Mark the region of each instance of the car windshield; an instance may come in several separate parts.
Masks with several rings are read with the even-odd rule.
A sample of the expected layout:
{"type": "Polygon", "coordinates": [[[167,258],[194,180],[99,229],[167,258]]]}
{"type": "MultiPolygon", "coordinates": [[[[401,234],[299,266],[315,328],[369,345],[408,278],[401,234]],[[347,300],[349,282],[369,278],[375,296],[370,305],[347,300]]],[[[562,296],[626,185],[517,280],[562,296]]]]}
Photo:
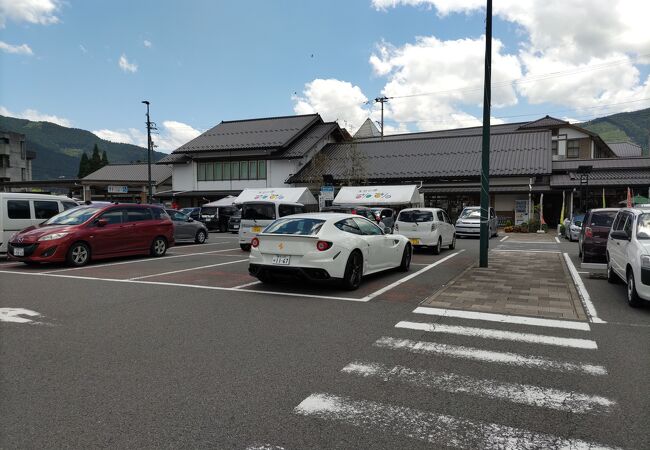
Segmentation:
{"type": "Polygon", "coordinates": [[[202,214],[205,215],[215,215],[218,209],[217,207],[203,207],[201,211],[202,214]]]}
{"type": "Polygon", "coordinates": [[[573,224],[577,226],[581,226],[584,219],[584,215],[578,215],[573,217],[573,224]]]}
{"type": "Polygon", "coordinates": [[[86,222],[89,218],[103,208],[99,207],[94,207],[82,207],[66,210],[52,217],[42,224],[44,225],[78,225],[86,222]]]}
{"type": "Polygon", "coordinates": [[[433,214],[431,211],[411,210],[409,211],[402,211],[399,216],[398,221],[405,222],[417,223],[426,222],[433,222],[433,214]]]}
{"type": "Polygon", "coordinates": [[[276,221],[267,227],[264,231],[264,233],[296,235],[314,235],[318,233],[326,220],[306,218],[292,218],[290,219],[281,219],[276,221]]]}
{"type": "Polygon", "coordinates": [[[638,219],[637,232],[637,239],[650,239],[650,213],[645,213],[640,215],[638,219]]]}
{"type": "Polygon", "coordinates": [[[464,209],[461,214],[460,217],[462,219],[480,219],[481,216],[480,209],[476,208],[471,208],[473,209],[464,209]]]}
{"type": "Polygon", "coordinates": [[[242,220],[275,220],[275,209],[274,204],[266,203],[249,203],[243,205],[242,212],[242,220]]]}
{"type": "Polygon", "coordinates": [[[591,217],[591,222],[589,226],[595,226],[611,228],[616,215],[618,211],[601,211],[599,212],[594,212],[591,217]]]}
{"type": "Polygon", "coordinates": [[[188,215],[195,211],[196,208],[185,208],[181,209],[181,212],[188,215]]]}

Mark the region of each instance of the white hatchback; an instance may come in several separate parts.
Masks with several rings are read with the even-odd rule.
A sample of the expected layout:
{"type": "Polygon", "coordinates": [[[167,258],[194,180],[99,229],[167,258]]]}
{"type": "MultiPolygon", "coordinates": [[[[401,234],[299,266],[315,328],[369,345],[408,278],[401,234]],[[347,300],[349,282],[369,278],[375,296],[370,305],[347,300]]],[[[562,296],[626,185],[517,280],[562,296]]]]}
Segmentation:
{"type": "Polygon", "coordinates": [[[442,209],[438,208],[408,208],[400,211],[394,226],[394,232],[407,237],[414,247],[426,247],[433,248],[434,254],[439,254],[441,250],[442,246],[448,246],[450,250],[455,248],[456,239],[455,234],[455,228],[446,212],[442,209]]]}
{"type": "Polygon", "coordinates": [[[609,282],[614,282],[621,278],[627,283],[627,300],[629,305],[635,307],[641,305],[643,300],[650,301],[650,207],[622,208],[614,220],[607,243],[607,273],[609,282]]]}

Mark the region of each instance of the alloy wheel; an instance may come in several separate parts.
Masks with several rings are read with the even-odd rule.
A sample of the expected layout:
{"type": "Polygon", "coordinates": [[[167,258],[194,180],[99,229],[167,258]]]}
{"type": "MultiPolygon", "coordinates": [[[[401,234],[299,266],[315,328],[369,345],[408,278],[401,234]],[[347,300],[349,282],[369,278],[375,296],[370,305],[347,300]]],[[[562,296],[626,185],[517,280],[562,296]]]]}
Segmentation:
{"type": "Polygon", "coordinates": [[[87,249],[83,246],[81,245],[77,245],[79,246],[74,247],[72,251],[72,258],[74,263],[78,265],[82,265],[83,264],[87,261],[88,257],[88,253],[87,249]]]}

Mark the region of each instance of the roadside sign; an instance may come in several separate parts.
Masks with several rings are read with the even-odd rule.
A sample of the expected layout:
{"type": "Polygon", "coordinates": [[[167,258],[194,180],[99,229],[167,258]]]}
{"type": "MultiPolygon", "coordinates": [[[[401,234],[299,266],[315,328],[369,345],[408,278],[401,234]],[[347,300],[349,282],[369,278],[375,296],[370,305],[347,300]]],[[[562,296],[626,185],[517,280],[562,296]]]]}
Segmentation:
{"type": "Polygon", "coordinates": [[[107,192],[110,193],[128,193],[128,186],[122,186],[108,185],[107,188],[107,192]]]}
{"type": "Polygon", "coordinates": [[[321,197],[325,200],[334,200],[334,186],[322,186],[321,189],[321,197]]]}

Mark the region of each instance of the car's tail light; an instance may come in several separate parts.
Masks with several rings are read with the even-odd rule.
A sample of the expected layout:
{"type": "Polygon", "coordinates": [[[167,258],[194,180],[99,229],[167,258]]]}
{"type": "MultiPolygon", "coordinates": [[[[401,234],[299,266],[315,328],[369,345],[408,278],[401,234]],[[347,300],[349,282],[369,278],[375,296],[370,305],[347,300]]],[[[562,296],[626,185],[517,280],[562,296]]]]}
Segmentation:
{"type": "Polygon", "coordinates": [[[256,237],[254,237],[251,241],[251,245],[253,248],[257,248],[259,245],[259,239],[256,237]]]}
{"type": "Polygon", "coordinates": [[[351,212],[351,214],[356,215],[357,213],[358,212],[354,209],[352,209],[351,212]]]}
{"type": "Polygon", "coordinates": [[[585,237],[590,238],[594,237],[593,236],[593,233],[591,228],[590,227],[586,227],[585,230],[585,237]]]}
{"type": "Polygon", "coordinates": [[[436,223],[432,223],[431,228],[431,230],[432,232],[436,230],[437,228],[437,227],[436,223]]]}
{"type": "Polygon", "coordinates": [[[319,241],[316,243],[316,247],[318,251],[325,251],[332,247],[332,242],[324,241],[319,241]]]}

